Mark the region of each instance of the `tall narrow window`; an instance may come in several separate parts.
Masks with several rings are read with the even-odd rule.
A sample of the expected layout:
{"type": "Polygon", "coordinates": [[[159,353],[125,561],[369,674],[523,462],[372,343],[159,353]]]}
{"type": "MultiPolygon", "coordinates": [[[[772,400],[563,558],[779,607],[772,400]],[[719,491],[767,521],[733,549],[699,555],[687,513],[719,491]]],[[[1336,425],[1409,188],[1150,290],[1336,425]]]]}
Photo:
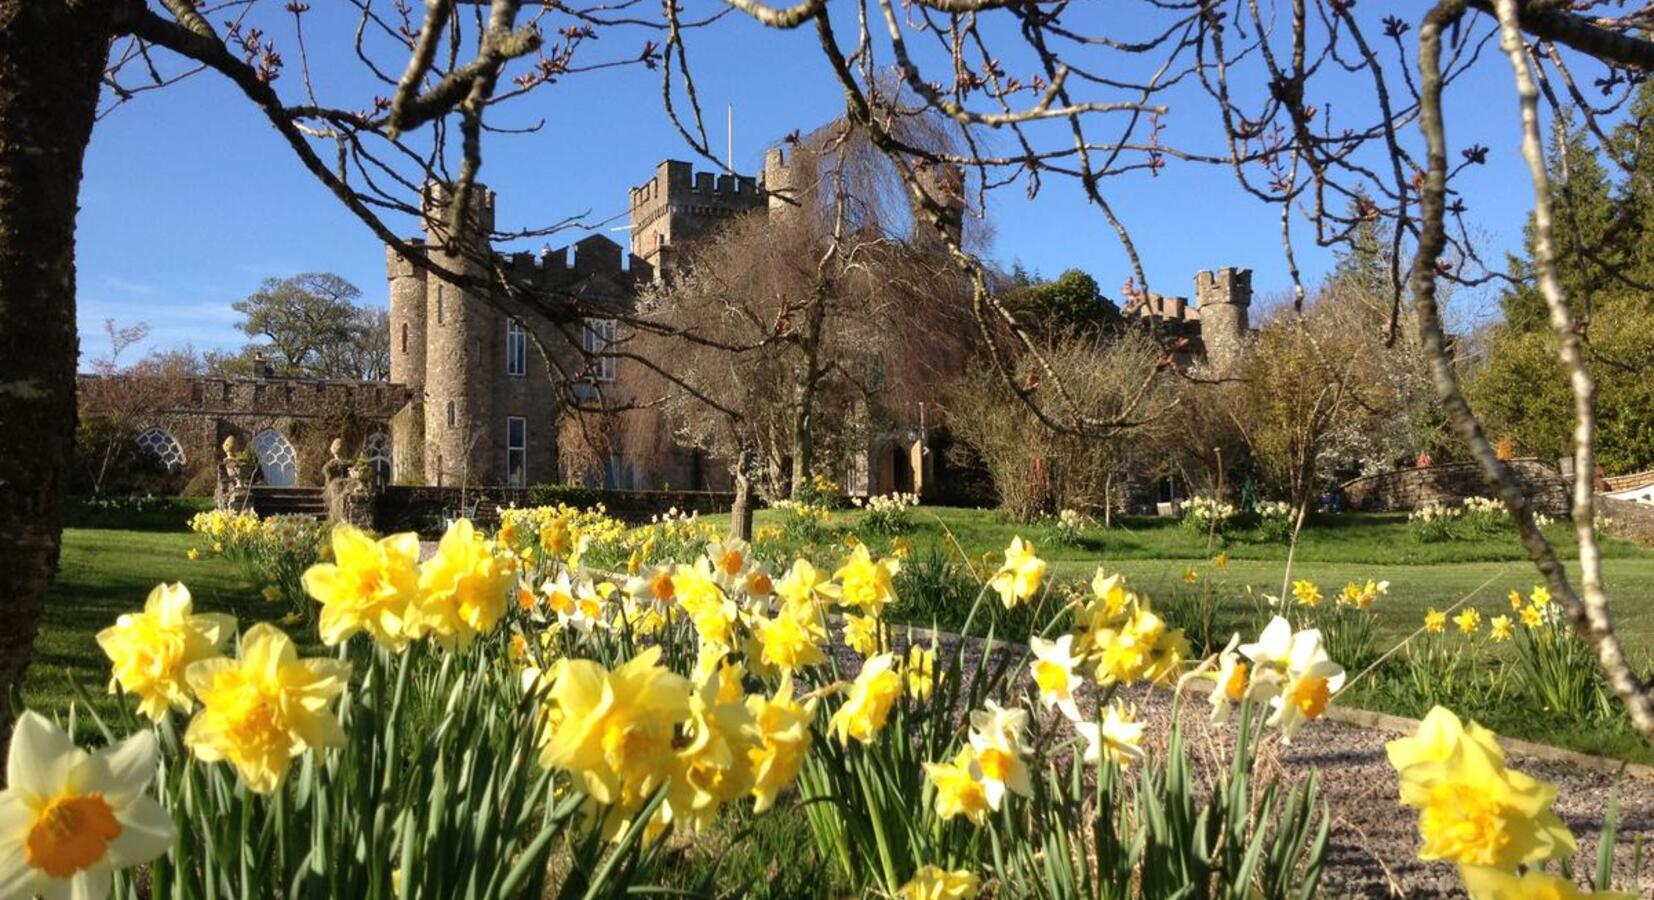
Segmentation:
{"type": "Polygon", "coordinates": [[[446,419],[448,427],[457,427],[457,412],[454,400],[448,400],[446,406],[446,419]]]}
{"type": "Polygon", "coordinates": [[[525,487],[527,482],[526,472],[527,428],[526,418],[513,416],[506,419],[506,484],[511,487],[525,487]]]}
{"type": "Polygon", "coordinates": [[[517,320],[508,320],[506,334],[506,368],[508,376],[527,376],[527,343],[525,330],[517,320]]]}
{"type": "Polygon", "coordinates": [[[409,333],[409,325],[403,322],[400,327],[400,352],[404,353],[408,353],[409,333]]]}
{"type": "Polygon", "coordinates": [[[615,338],[615,321],[611,319],[587,319],[584,324],[582,340],[583,349],[589,358],[588,372],[596,381],[609,382],[615,379],[615,358],[607,354],[615,338]]]}
{"type": "Polygon", "coordinates": [[[440,325],[444,324],[444,300],[440,284],[438,287],[436,301],[436,324],[440,325]]]}

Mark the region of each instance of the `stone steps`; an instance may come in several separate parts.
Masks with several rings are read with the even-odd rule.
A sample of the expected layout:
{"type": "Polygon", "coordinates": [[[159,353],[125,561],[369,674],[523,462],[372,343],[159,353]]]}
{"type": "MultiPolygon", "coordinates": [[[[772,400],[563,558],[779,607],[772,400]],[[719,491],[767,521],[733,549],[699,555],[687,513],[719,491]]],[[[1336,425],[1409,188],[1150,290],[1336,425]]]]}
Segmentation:
{"type": "Polygon", "coordinates": [[[327,509],[323,489],[319,487],[283,487],[255,486],[252,490],[252,506],[255,512],[262,517],[277,515],[305,515],[320,519],[326,517],[327,509]]]}

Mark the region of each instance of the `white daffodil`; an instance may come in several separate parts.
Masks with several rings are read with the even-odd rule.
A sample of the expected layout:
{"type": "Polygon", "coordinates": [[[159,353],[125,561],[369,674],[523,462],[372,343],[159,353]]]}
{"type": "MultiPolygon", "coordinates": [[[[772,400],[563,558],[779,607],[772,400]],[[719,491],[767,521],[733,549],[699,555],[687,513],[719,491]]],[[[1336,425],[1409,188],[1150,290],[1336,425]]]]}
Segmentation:
{"type": "Polygon", "coordinates": [[[1239,635],[1235,633],[1220,654],[1216,682],[1209,696],[1209,701],[1213,707],[1211,720],[1215,725],[1226,722],[1234,705],[1244,701],[1249,689],[1249,668],[1237,650],[1239,643],[1239,635]]]}
{"type": "Polygon", "coordinates": [[[1097,765],[1105,753],[1117,764],[1124,767],[1146,755],[1140,744],[1147,726],[1136,720],[1134,713],[1119,700],[1115,700],[1107,709],[1102,722],[1088,721],[1075,723],[1075,727],[1087,744],[1083,759],[1087,764],[1097,765]]]}
{"type": "Polygon", "coordinates": [[[1030,664],[1032,676],[1040,692],[1040,699],[1047,710],[1057,706],[1069,720],[1079,721],[1080,715],[1072,693],[1072,688],[1076,681],[1075,670],[1081,661],[1072,651],[1073,634],[1064,634],[1054,642],[1033,636],[1029,642],[1035,658],[1030,664]]]}
{"type": "Polygon", "coordinates": [[[25,712],[16,723],[8,758],[8,788],[0,793],[0,897],[103,898],[109,894],[114,870],[139,865],[164,854],[177,837],[173,821],[160,804],[145,794],[159,764],[154,732],[142,731],[111,747],[91,753],[76,747],[67,734],[36,712],[25,712]]]}
{"type": "Polygon", "coordinates": [[[1332,695],[1342,687],[1346,677],[1344,668],[1323,657],[1301,670],[1293,670],[1289,673],[1281,691],[1271,702],[1275,710],[1266,724],[1280,728],[1283,743],[1289,743],[1302,725],[1323,715],[1332,695]]]}
{"type": "Polygon", "coordinates": [[[969,740],[982,774],[982,780],[989,805],[995,811],[1000,809],[1007,790],[1026,796],[1032,793],[1031,779],[1024,755],[1027,751],[1025,734],[1029,713],[1021,708],[1005,709],[992,700],[987,700],[985,710],[973,711],[970,716],[971,730],[969,740]]]}
{"type": "Polygon", "coordinates": [[[729,593],[740,589],[746,572],[752,561],[751,547],[748,543],[737,538],[727,538],[709,543],[707,550],[707,557],[712,566],[715,582],[729,593]]]}
{"type": "Polygon", "coordinates": [[[627,580],[625,587],[626,592],[636,604],[663,608],[671,604],[675,597],[675,590],[672,579],[673,568],[672,564],[662,564],[646,568],[627,580]]]}

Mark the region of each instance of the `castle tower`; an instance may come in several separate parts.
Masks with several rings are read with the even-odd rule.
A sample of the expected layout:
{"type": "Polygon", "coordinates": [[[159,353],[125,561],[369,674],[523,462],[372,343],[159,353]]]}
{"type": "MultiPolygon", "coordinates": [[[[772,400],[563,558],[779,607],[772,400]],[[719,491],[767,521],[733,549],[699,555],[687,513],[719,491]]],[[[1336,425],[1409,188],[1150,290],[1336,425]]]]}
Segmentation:
{"type": "Polygon", "coordinates": [[[765,196],[752,177],[693,171],[689,163],[665,159],[657,167],[656,175],[643,185],[631,189],[629,215],[632,234],[632,253],[652,266],[658,278],[671,264],[671,249],[711,235],[723,224],[733,218],[766,205],[765,196]]]}
{"type": "Polygon", "coordinates": [[[1230,365],[1239,355],[1250,330],[1248,312],[1252,297],[1251,270],[1225,267],[1214,273],[1204,269],[1196,274],[1195,291],[1202,340],[1208,362],[1220,370],[1230,365]]]}
{"type": "MultiPolygon", "coordinates": [[[[498,483],[501,479],[495,445],[498,441],[492,407],[491,379],[496,333],[504,328],[500,314],[465,289],[432,274],[426,284],[424,376],[424,470],[427,483],[445,485],[498,483]]],[[[440,185],[429,185],[425,196],[427,244],[433,262],[450,271],[479,278],[488,277],[485,261],[491,252],[488,237],[494,222],[494,193],[478,183],[472,187],[470,225],[458,241],[447,243],[447,189],[440,185]]]]}
{"type": "MultiPolygon", "coordinates": [[[[933,164],[921,161],[915,166],[915,175],[920,190],[931,200],[943,208],[941,227],[956,245],[961,240],[965,205],[965,182],[963,168],[953,164],[933,164]]],[[[930,219],[915,200],[914,213],[917,239],[935,239],[930,219]]]]}
{"type": "Polygon", "coordinates": [[[410,405],[391,419],[391,432],[395,465],[394,480],[400,483],[422,480],[424,473],[424,391],[426,376],[426,350],[427,274],[391,247],[387,247],[387,268],[390,333],[390,381],[408,387],[412,399],[410,405]]]}
{"type": "Polygon", "coordinates": [[[773,147],[766,151],[762,181],[762,186],[767,196],[767,205],[771,218],[778,218],[796,213],[799,209],[797,192],[796,173],[786,159],[785,151],[780,147],[773,147]]]}

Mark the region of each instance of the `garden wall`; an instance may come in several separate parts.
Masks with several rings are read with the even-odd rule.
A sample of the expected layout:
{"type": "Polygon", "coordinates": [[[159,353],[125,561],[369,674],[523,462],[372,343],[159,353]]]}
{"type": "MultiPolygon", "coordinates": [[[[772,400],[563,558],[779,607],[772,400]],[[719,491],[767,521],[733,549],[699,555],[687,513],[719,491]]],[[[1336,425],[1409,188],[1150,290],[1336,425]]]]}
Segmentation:
{"type": "MultiPolygon", "coordinates": [[[[1467,462],[1435,465],[1423,468],[1405,469],[1360,477],[1344,483],[1342,487],[1347,507],[1359,511],[1406,511],[1433,502],[1454,506],[1470,496],[1491,496],[1478,464],[1467,462]]],[[[1506,461],[1528,497],[1534,511],[1555,517],[1567,516],[1570,504],[1570,487],[1554,468],[1535,458],[1520,458],[1506,461]]]]}
{"type": "Polygon", "coordinates": [[[442,516],[456,512],[464,512],[480,523],[496,524],[500,507],[513,505],[524,507],[561,501],[580,508],[602,503],[610,515],[627,522],[640,523],[674,508],[682,512],[710,513],[727,512],[733,503],[733,494],[721,492],[649,490],[639,491],[596,489],[571,492],[566,496],[548,496],[538,489],[493,487],[464,490],[456,487],[404,486],[386,486],[377,499],[376,528],[382,532],[413,530],[431,532],[439,530],[442,516]]]}

